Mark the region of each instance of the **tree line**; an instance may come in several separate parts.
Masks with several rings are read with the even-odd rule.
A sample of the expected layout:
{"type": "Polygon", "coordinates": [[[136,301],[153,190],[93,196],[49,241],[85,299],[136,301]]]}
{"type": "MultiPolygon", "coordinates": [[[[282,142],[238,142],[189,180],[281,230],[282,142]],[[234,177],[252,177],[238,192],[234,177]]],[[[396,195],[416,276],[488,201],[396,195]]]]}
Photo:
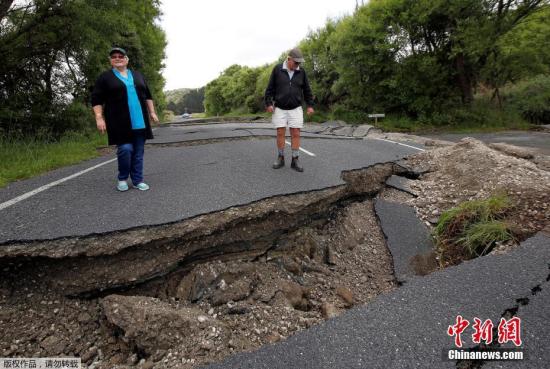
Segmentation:
{"type": "Polygon", "coordinates": [[[165,92],[167,102],[166,109],[177,115],[180,115],[184,113],[200,113],[204,112],[204,100],[205,87],[194,89],[184,88],[165,92]]]}
{"type": "Polygon", "coordinates": [[[94,82],[101,72],[109,68],[108,51],[114,45],[127,49],[130,60],[129,67],[140,70],[145,76],[159,109],[164,108],[163,79],[160,73],[166,42],[164,33],[157,23],[160,13],[160,0],[33,0],[22,2],[10,0],[0,0],[0,134],[4,136],[42,136],[58,138],[68,131],[84,131],[94,127],[90,105],[90,95],[94,82]]]}
{"type": "MultiPolygon", "coordinates": [[[[550,88],[540,81],[550,81],[550,50],[547,46],[550,38],[550,12],[548,0],[372,0],[358,7],[352,15],[340,19],[327,21],[325,26],[309,34],[299,45],[306,58],[305,68],[308,73],[319,108],[338,116],[345,116],[352,120],[364,120],[366,113],[381,112],[417,119],[435,119],[444,124],[450,112],[472,106],[475,95],[485,91],[492,105],[502,108],[507,92],[506,86],[531,78],[537,79],[535,84],[548,98],[540,103],[550,113],[550,88]]],[[[205,87],[205,108],[208,115],[225,114],[229,112],[258,112],[263,110],[262,98],[272,67],[286,57],[285,53],[273,64],[253,68],[236,65],[231,66],[205,87]]]]}

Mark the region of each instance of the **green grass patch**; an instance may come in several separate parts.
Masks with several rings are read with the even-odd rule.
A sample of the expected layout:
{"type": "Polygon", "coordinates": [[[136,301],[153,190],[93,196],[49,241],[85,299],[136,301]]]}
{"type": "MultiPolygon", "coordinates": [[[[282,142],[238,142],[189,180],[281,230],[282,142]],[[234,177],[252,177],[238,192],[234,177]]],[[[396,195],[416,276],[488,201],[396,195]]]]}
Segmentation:
{"type": "Polygon", "coordinates": [[[18,180],[29,178],[60,167],[77,163],[81,161],[99,156],[97,149],[99,147],[107,145],[107,137],[98,133],[82,134],[72,133],[65,135],[58,140],[53,140],[49,138],[22,138],[16,139],[4,138],[0,138],[0,187],[4,187],[9,183],[18,180]]]}
{"type": "Polygon", "coordinates": [[[488,221],[484,221],[470,225],[464,232],[462,237],[457,240],[458,245],[459,244],[467,250],[468,255],[472,256],[481,256],[487,254],[493,246],[495,242],[507,241],[513,238],[512,234],[505,223],[503,221],[495,220],[490,220],[488,221]]]}
{"type": "Polygon", "coordinates": [[[408,117],[388,115],[386,118],[379,120],[377,127],[385,131],[413,133],[483,133],[513,130],[528,130],[534,126],[528,122],[517,112],[510,109],[499,109],[484,101],[475,101],[471,107],[456,109],[446,113],[440,113],[414,119],[408,117]]]}
{"type": "Polygon", "coordinates": [[[441,264],[456,264],[465,259],[469,259],[487,254],[494,247],[495,243],[509,240],[514,237],[507,224],[503,220],[507,213],[512,207],[512,202],[506,194],[500,193],[483,200],[474,200],[465,202],[444,212],[441,216],[436,227],[434,228],[433,235],[436,242],[441,264]]]}

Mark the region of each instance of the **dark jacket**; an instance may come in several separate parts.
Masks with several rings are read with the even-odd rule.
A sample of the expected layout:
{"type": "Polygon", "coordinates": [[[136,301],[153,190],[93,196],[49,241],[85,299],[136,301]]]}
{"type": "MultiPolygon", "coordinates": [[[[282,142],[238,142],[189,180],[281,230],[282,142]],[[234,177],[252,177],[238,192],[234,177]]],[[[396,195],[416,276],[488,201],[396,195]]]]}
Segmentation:
{"type": "Polygon", "coordinates": [[[283,69],[283,64],[279,64],[273,69],[265,94],[265,103],[266,107],[274,104],[277,107],[284,110],[289,110],[294,109],[302,105],[302,94],[308,107],[312,107],[314,103],[312,93],[306,73],[302,68],[295,70],[291,80],[287,71],[283,69]]]}
{"type": "MultiPolygon", "coordinates": [[[[133,137],[128,100],[127,90],[123,82],[118,79],[112,70],[101,73],[96,82],[92,94],[92,106],[103,105],[104,109],[103,111],[106,123],[109,145],[118,145],[132,142],[133,137]]],[[[131,70],[133,77],[136,90],[144,118],[146,134],[146,139],[152,139],[153,136],[148,116],[148,112],[146,100],[152,100],[152,96],[148,87],[142,74],[134,70],[131,70]]]]}

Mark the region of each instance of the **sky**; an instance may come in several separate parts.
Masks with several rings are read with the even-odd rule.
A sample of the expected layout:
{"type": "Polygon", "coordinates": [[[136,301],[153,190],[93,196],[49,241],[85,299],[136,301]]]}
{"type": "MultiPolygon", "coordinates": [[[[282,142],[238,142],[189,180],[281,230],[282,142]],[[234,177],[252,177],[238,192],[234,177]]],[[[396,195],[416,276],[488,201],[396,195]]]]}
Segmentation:
{"type": "Polygon", "coordinates": [[[321,28],[328,20],[351,14],[355,8],[356,0],[280,0],[274,1],[254,0],[162,0],[162,9],[163,15],[160,23],[166,34],[168,44],[166,50],[165,68],[163,74],[166,80],[165,90],[181,88],[198,88],[218,77],[223,70],[234,64],[244,65],[254,67],[273,62],[285,51],[294,47],[307,36],[309,31],[321,28]]]}

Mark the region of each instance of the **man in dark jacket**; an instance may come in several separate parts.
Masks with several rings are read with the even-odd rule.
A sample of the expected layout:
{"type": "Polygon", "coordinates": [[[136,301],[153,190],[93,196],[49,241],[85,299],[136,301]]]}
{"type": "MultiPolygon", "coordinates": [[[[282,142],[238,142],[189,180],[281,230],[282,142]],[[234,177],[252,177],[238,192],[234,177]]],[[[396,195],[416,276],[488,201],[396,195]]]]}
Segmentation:
{"type": "Polygon", "coordinates": [[[303,167],[299,164],[300,134],[300,130],[303,126],[303,118],[302,101],[304,97],[307,107],[307,114],[310,115],[314,113],[313,104],[313,97],[306,73],[299,65],[304,62],[303,55],[299,49],[295,48],[290,51],[286,61],[274,67],[265,94],[265,101],[266,111],[273,113],[272,121],[277,130],[277,140],[278,156],[276,161],[273,165],[273,169],[278,169],[284,166],[284,154],[286,127],[290,128],[292,156],[291,168],[299,172],[303,172],[303,167]]]}

